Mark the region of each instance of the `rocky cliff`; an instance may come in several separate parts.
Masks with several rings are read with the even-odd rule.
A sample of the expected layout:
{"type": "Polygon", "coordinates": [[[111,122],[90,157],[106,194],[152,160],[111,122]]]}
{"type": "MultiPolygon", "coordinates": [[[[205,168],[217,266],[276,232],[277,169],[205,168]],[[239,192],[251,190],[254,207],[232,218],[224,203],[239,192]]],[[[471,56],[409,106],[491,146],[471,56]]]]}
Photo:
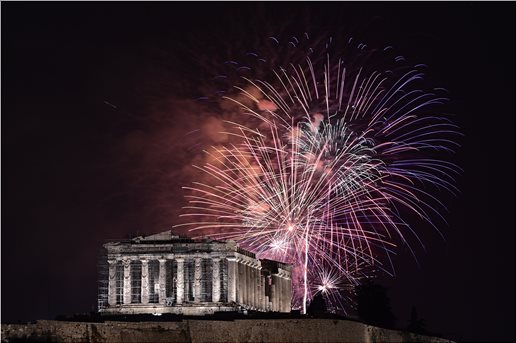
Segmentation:
{"type": "Polygon", "coordinates": [[[95,323],[54,321],[42,320],[32,324],[1,324],[2,342],[100,342],[200,342],[355,342],[425,342],[446,343],[451,341],[435,337],[423,336],[401,331],[390,330],[367,325],[357,322],[345,320],[323,319],[247,319],[243,320],[185,320],[174,322],[114,322],[95,323]]]}

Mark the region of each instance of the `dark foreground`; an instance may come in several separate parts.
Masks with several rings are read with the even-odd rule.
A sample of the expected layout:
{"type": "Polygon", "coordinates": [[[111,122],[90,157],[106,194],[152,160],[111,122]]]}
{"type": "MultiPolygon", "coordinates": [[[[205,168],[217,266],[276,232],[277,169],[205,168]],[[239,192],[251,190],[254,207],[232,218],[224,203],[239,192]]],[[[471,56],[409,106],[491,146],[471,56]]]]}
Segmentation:
{"type": "Polygon", "coordinates": [[[173,322],[158,321],[152,322],[134,322],[106,321],[102,323],[42,320],[31,324],[2,324],[1,331],[2,342],[137,342],[355,342],[425,342],[446,343],[451,341],[441,338],[418,335],[402,331],[390,330],[367,325],[362,323],[347,320],[327,319],[266,319],[206,320],[189,319],[173,322]]]}

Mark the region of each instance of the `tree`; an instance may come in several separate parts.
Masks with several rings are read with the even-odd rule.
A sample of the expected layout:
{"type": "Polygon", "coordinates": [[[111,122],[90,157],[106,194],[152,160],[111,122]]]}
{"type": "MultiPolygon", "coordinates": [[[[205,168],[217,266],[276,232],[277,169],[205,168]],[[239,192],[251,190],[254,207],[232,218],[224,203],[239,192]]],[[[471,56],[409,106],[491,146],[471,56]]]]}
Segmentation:
{"type": "Polygon", "coordinates": [[[356,287],[357,310],[359,318],[366,323],[377,326],[389,328],[394,328],[395,317],[391,310],[389,297],[388,299],[386,288],[371,281],[368,281],[363,284],[356,287]]]}
{"type": "Polygon", "coordinates": [[[327,308],[326,303],[322,294],[323,293],[318,293],[313,299],[310,303],[307,309],[307,314],[310,316],[319,316],[327,312],[327,308]]]}
{"type": "Polygon", "coordinates": [[[410,320],[409,318],[409,323],[407,329],[408,331],[419,334],[426,334],[427,332],[425,328],[425,324],[423,319],[418,318],[418,316],[417,311],[415,306],[412,306],[410,320]]]}

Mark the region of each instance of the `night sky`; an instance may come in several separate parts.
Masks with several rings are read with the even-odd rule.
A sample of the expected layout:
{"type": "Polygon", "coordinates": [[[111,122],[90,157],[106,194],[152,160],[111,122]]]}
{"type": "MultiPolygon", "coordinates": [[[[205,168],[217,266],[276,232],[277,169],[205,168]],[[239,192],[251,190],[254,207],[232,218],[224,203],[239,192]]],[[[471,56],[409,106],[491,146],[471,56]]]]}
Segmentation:
{"type": "Polygon", "coordinates": [[[388,290],[398,327],[405,328],[413,304],[429,330],[460,341],[515,340],[514,257],[514,157],[515,137],[514,108],[514,23],[515,3],[265,3],[24,3],[2,2],[2,100],[1,323],[53,318],[58,315],[96,310],[97,275],[96,264],[101,244],[107,239],[159,232],[172,228],[184,203],[181,187],[189,182],[188,171],[193,155],[212,140],[206,118],[194,105],[206,76],[219,63],[260,38],[278,32],[301,35],[305,30],[327,36],[344,32],[376,47],[391,45],[412,62],[427,64],[433,85],[448,88],[452,101],[447,108],[465,135],[454,161],[465,170],[457,182],[462,194],[455,198],[441,195],[448,206],[448,226],[441,227],[447,241],[423,227],[427,251],[418,250],[419,266],[405,249],[396,257],[397,278],[380,278],[388,290]],[[199,127],[200,135],[185,135],[199,127]]]}

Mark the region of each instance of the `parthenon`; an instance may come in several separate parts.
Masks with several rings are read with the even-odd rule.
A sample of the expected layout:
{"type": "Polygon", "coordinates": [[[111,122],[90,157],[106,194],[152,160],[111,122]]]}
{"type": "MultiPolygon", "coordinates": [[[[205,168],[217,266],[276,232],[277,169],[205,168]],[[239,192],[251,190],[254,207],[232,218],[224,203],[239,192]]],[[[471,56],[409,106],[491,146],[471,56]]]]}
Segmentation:
{"type": "Polygon", "coordinates": [[[169,231],[157,234],[104,244],[106,251],[105,261],[101,261],[101,275],[99,287],[99,311],[103,314],[139,314],[150,313],[155,314],[172,313],[188,315],[203,315],[217,312],[241,309],[261,311],[291,312],[291,266],[275,261],[256,258],[255,254],[240,247],[233,241],[220,241],[208,239],[195,240],[178,236],[169,231]]]}

